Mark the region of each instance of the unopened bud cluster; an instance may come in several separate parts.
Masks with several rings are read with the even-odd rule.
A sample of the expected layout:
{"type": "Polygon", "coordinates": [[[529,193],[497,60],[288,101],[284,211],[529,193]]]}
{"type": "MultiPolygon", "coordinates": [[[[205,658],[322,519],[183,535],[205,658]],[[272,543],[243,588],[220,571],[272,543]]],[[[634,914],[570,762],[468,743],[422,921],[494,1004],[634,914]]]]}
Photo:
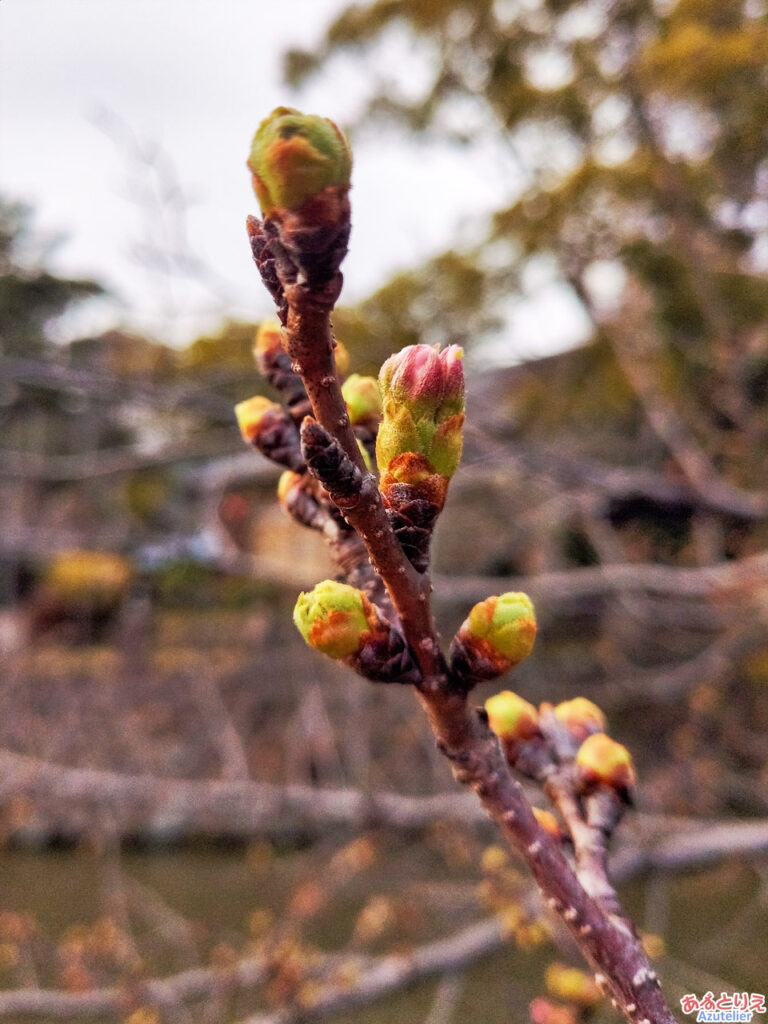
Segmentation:
{"type": "Polygon", "coordinates": [[[630,798],[635,782],[635,771],[629,750],[606,734],[607,722],[602,710],[586,698],[578,697],[553,706],[545,701],[538,708],[514,692],[505,690],[489,698],[484,705],[491,729],[500,737],[509,763],[528,776],[542,780],[559,765],[572,763],[577,791],[585,796],[602,787],[612,790],[625,801],[630,798]]]}

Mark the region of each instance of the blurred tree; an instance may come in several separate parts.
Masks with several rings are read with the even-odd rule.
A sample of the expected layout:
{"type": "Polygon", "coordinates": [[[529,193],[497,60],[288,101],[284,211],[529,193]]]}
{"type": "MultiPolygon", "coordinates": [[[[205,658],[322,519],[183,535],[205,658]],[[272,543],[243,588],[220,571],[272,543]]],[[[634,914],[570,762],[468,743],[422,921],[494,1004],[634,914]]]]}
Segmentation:
{"type": "Polygon", "coordinates": [[[476,343],[535,282],[546,278],[582,308],[588,337],[580,348],[476,380],[465,466],[457,486],[465,488],[460,515],[445,518],[438,541],[438,565],[455,574],[480,574],[444,588],[461,601],[489,592],[483,575],[534,575],[522,585],[551,616],[542,678],[561,677],[564,695],[601,679],[590,693],[604,707],[643,706],[650,744],[644,797],[675,808],[756,810],[752,781],[765,762],[764,744],[749,764],[750,738],[739,723],[767,721],[763,599],[768,539],[768,240],[768,7],[762,0],[371,0],[349,6],[329,26],[316,51],[287,54],[286,75],[294,85],[333,68],[335,61],[365,55],[361,125],[377,118],[423,140],[452,141],[476,161],[513,158],[516,175],[481,237],[399,277],[354,309],[337,311],[333,324],[349,347],[377,352],[385,332],[394,347],[418,341],[476,343]],[[729,598],[703,588],[700,617],[684,595],[687,569],[705,574],[719,568],[735,582],[729,598]],[[715,743],[724,769],[701,782],[715,743]],[[658,591],[660,563],[676,567],[658,591]]]}
{"type": "Polygon", "coordinates": [[[768,313],[768,16],[762,0],[726,3],[706,0],[380,0],[348,7],[329,27],[316,53],[292,51],[286,58],[287,78],[298,84],[344,51],[363,52],[380,85],[363,116],[387,117],[414,132],[467,144],[493,136],[519,160],[524,184],[511,203],[494,215],[484,244],[473,253],[441,257],[424,270],[401,276],[357,310],[357,332],[376,338],[382,316],[404,343],[439,328],[445,341],[463,340],[454,324],[486,326],[495,304],[518,288],[526,267],[546,267],[584,306],[596,342],[585,358],[601,376],[616,376],[604,363],[618,363],[645,405],[669,402],[685,426],[658,415],[650,421],[698,485],[716,470],[745,485],[755,473],[768,431],[768,338],[765,325],[768,313]],[[405,26],[434,58],[421,94],[376,61],[376,48],[393,28],[405,26]]]}
{"type": "Polygon", "coordinates": [[[44,261],[37,252],[30,257],[26,251],[32,246],[29,208],[0,197],[0,351],[6,355],[25,356],[37,355],[44,351],[48,342],[46,332],[49,323],[76,302],[103,293],[103,288],[94,281],[62,278],[45,270],[44,261]]]}

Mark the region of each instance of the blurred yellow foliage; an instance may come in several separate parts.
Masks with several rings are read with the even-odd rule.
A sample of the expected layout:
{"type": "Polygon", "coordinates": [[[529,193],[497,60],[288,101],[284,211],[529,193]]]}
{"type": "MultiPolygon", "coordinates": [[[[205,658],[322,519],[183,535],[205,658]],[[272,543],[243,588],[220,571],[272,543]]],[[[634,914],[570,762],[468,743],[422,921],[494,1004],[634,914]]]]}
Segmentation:
{"type": "Polygon", "coordinates": [[[127,559],[109,552],[76,549],[59,552],[48,565],[42,579],[46,592],[66,602],[78,603],[83,601],[93,604],[109,604],[125,592],[133,577],[133,567],[127,559]]]}

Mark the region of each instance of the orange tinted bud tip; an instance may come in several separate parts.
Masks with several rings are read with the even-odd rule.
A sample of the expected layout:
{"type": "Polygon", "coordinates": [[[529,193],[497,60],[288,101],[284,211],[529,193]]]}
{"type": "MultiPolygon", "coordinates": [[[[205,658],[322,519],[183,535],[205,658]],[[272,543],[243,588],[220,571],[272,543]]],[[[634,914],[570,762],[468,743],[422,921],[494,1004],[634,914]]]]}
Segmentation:
{"type": "Polygon", "coordinates": [[[526,740],[539,733],[539,723],[538,712],[534,706],[512,691],[505,690],[488,699],[485,704],[485,708],[491,729],[503,740],[526,740]]]}
{"type": "Polygon", "coordinates": [[[576,762],[582,782],[587,786],[600,784],[612,787],[618,791],[629,790],[634,786],[636,779],[632,758],[627,748],[603,733],[594,733],[583,742],[576,755],[576,762]]]}
{"type": "Polygon", "coordinates": [[[294,622],[308,645],[333,658],[342,659],[358,652],[376,620],[375,610],[364,593],[351,586],[331,580],[325,580],[315,586],[312,591],[300,594],[294,610],[294,622]]]}
{"type": "Polygon", "coordinates": [[[564,724],[570,734],[577,740],[581,742],[593,733],[604,732],[607,724],[606,717],[600,708],[585,697],[577,697],[570,700],[562,702],[554,707],[554,713],[558,720],[564,724]]]}
{"type": "Polygon", "coordinates": [[[536,635],[537,627],[534,607],[526,593],[510,592],[497,596],[492,596],[477,604],[471,610],[465,624],[469,634],[485,640],[513,667],[529,655],[533,647],[536,635]]]}
{"type": "Polygon", "coordinates": [[[280,106],[262,121],[254,137],[248,161],[253,177],[253,185],[264,215],[268,217],[276,207],[298,210],[307,199],[330,186],[349,187],[352,161],[351,151],[344,135],[331,120],[315,115],[306,115],[295,109],[280,106]]]}
{"type": "Polygon", "coordinates": [[[561,831],[560,826],[555,816],[549,810],[533,807],[534,816],[541,827],[555,838],[561,838],[561,831]]]}
{"type": "Polygon", "coordinates": [[[279,478],[277,491],[278,499],[281,503],[285,502],[290,493],[295,487],[299,486],[302,480],[302,475],[286,469],[279,478]]]}
{"type": "Polygon", "coordinates": [[[282,415],[282,407],[263,396],[259,395],[239,403],[235,407],[235,413],[242,437],[248,443],[253,443],[258,435],[266,415],[282,415]]]}
{"type": "Polygon", "coordinates": [[[556,1004],[546,999],[539,997],[531,1002],[529,1008],[530,1019],[533,1024],[576,1024],[576,1010],[561,1004],[556,1004]]]}
{"type": "Polygon", "coordinates": [[[350,357],[349,352],[345,345],[337,339],[334,339],[334,356],[337,373],[342,377],[346,375],[349,369],[350,363],[350,357]]]}
{"type": "Polygon", "coordinates": [[[557,998],[586,1007],[593,1006],[601,1000],[601,993],[592,976],[581,970],[555,961],[547,967],[545,974],[545,983],[549,992],[557,998]]]}
{"type": "Polygon", "coordinates": [[[276,320],[267,320],[262,322],[257,330],[254,340],[254,352],[257,356],[273,352],[281,347],[281,324],[276,320]]]}

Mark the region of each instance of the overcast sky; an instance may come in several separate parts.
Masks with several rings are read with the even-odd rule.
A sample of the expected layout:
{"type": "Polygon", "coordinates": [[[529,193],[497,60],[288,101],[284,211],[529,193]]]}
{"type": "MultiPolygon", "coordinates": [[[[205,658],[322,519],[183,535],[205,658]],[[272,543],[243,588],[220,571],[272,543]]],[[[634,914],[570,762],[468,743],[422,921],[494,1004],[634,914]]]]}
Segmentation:
{"type": "MultiPolygon", "coordinates": [[[[85,0],[0,0],[0,194],[34,206],[36,227],[48,237],[63,236],[50,259],[59,273],[92,276],[108,284],[119,301],[89,311],[88,322],[65,325],[68,331],[122,322],[181,344],[226,317],[257,319],[271,311],[251,264],[243,226],[246,213],[257,211],[244,164],[256,124],[276,105],[287,102],[345,123],[354,117],[371,82],[370,67],[352,58],[340,60],[296,95],[281,82],[280,55],[289,46],[311,47],[344,0],[85,0]],[[182,272],[165,273],[164,261],[174,250],[188,261],[182,272]]],[[[463,151],[401,143],[394,134],[370,131],[355,141],[352,244],[345,267],[346,301],[361,298],[393,273],[443,249],[460,231],[469,236],[480,231],[482,217],[514,190],[514,166],[490,149],[472,157],[463,151]]],[[[572,316],[567,308],[544,325],[537,311],[518,314],[509,348],[522,354],[549,349],[574,335],[572,316]]],[[[414,52],[405,33],[393,31],[382,63],[393,87],[408,95],[423,75],[425,54],[414,52]]]]}

